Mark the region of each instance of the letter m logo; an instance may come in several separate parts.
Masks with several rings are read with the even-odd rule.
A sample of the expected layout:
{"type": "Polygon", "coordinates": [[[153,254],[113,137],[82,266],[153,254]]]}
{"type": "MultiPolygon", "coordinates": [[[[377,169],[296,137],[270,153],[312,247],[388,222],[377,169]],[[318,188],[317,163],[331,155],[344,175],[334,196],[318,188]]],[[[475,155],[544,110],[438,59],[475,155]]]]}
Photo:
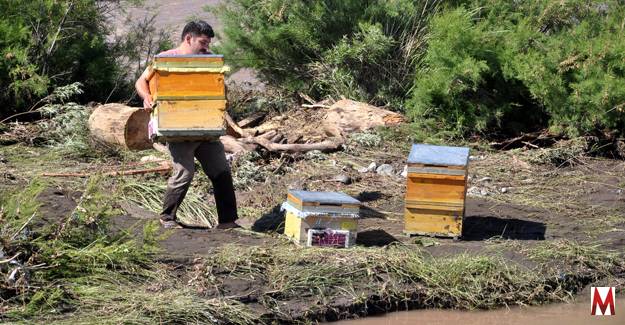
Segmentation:
{"type": "Polygon", "coordinates": [[[591,315],[615,315],[615,287],[591,287],[591,315]]]}

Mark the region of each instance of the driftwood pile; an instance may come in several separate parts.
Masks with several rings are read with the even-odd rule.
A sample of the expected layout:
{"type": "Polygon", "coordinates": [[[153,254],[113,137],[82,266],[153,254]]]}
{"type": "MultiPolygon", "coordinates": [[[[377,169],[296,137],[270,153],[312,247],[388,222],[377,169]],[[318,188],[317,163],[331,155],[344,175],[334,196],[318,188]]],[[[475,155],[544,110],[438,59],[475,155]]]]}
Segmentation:
{"type": "MultiPolygon", "coordinates": [[[[320,105],[311,105],[261,122],[265,118],[261,113],[237,122],[226,114],[227,134],[219,138],[227,152],[235,154],[262,149],[275,152],[303,152],[318,150],[326,152],[338,150],[345,143],[346,137],[349,133],[368,130],[380,126],[390,126],[402,123],[404,119],[402,115],[364,103],[343,99],[330,106],[320,105]]],[[[147,113],[139,108],[134,108],[119,104],[107,104],[96,107],[89,121],[89,127],[94,138],[107,144],[131,150],[145,149],[152,146],[147,136],[147,113]]]]}

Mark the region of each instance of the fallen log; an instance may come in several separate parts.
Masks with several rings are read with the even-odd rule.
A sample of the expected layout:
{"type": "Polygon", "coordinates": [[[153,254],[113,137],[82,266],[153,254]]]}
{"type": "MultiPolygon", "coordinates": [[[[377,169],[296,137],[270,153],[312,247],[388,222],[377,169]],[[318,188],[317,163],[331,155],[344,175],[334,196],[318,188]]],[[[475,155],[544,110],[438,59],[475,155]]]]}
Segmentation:
{"type": "MultiPolygon", "coordinates": [[[[335,103],[323,113],[323,120],[317,117],[311,128],[290,124],[292,116],[283,115],[275,117],[256,127],[244,128],[227,114],[225,116],[228,135],[219,137],[227,153],[238,153],[257,150],[261,147],[268,151],[287,152],[304,152],[315,150],[327,152],[339,150],[345,141],[345,135],[351,132],[368,130],[380,126],[386,126],[395,125],[403,122],[403,117],[399,114],[364,103],[344,99],[335,103]],[[307,141],[302,132],[315,133],[307,141]],[[313,143],[297,143],[303,142],[318,141],[313,143]]],[[[152,144],[147,137],[147,125],[149,116],[143,109],[130,107],[120,104],[108,104],[99,106],[90,117],[89,127],[95,139],[100,141],[127,149],[144,149],[153,148],[162,152],[168,152],[167,147],[157,144],[152,144]]],[[[257,124],[262,118],[261,114],[243,122],[246,127],[257,124]]],[[[317,103],[312,106],[325,105],[324,103],[317,103]]]]}
{"type": "Polygon", "coordinates": [[[500,142],[493,142],[489,144],[491,148],[498,150],[509,150],[524,147],[530,147],[535,149],[549,147],[553,146],[555,143],[563,138],[562,136],[550,134],[543,131],[527,133],[514,138],[508,139],[504,141],[500,142]]]}
{"type": "Polygon", "coordinates": [[[300,152],[306,152],[314,150],[319,150],[323,152],[330,152],[338,150],[344,143],[344,138],[339,138],[333,137],[323,141],[314,143],[302,144],[290,144],[274,143],[269,140],[262,137],[254,137],[251,141],[255,142],[266,149],[270,151],[276,152],[281,151],[293,153],[300,152]]]}
{"type": "Polygon", "coordinates": [[[246,143],[239,141],[235,138],[228,135],[220,137],[220,141],[224,146],[224,151],[235,154],[240,153],[251,151],[255,151],[258,146],[253,143],[246,143]]]}
{"type": "Polygon", "coordinates": [[[400,124],[404,122],[404,117],[400,114],[393,112],[364,103],[346,99],[342,99],[334,104],[328,109],[323,122],[324,128],[327,133],[336,137],[340,135],[343,136],[348,133],[368,130],[381,126],[390,126],[400,124]]]}
{"type": "Polygon", "coordinates": [[[261,112],[252,115],[236,123],[243,129],[248,128],[254,127],[258,125],[266,115],[265,113],[261,112]]]}
{"type": "Polygon", "coordinates": [[[224,115],[227,127],[226,130],[226,134],[228,135],[236,138],[252,136],[253,134],[249,131],[243,129],[232,119],[230,115],[226,112],[224,115]]]}
{"type": "Polygon", "coordinates": [[[261,134],[278,129],[279,129],[281,125],[282,124],[277,121],[271,120],[256,127],[248,129],[245,129],[252,135],[256,135],[261,134]]]}
{"type": "Polygon", "coordinates": [[[125,149],[136,150],[143,150],[152,148],[152,143],[148,137],[148,131],[149,113],[141,108],[131,107],[121,104],[114,103],[97,106],[91,114],[88,123],[89,129],[93,137],[98,141],[125,149]]]}

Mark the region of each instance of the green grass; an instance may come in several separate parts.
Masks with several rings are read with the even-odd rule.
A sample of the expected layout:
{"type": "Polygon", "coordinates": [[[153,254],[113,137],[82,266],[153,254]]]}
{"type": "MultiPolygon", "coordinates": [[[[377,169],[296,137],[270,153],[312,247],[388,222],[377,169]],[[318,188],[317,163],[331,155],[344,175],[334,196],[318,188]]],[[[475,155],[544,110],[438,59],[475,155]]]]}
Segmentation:
{"type": "MultiPolygon", "coordinates": [[[[284,301],[311,299],[315,301],[326,302],[338,297],[346,297],[355,304],[365,296],[375,296],[393,303],[417,301],[424,306],[445,308],[486,309],[509,305],[533,305],[556,301],[568,301],[579,288],[579,284],[558,279],[559,272],[557,267],[531,269],[516,265],[503,258],[490,256],[460,255],[447,258],[432,258],[413,247],[395,245],[385,248],[355,248],[347,250],[338,250],[315,248],[302,249],[291,245],[279,245],[263,248],[225,247],[206,259],[196,278],[195,286],[207,288],[219,288],[231,278],[243,279],[258,283],[261,289],[260,296],[266,307],[275,310],[278,314],[288,312],[281,309],[284,301]],[[416,293],[418,298],[410,298],[416,293]]],[[[594,259],[592,265],[598,277],[606,276],[624,265],[600,254],[593,258],[597,253],[592,246],[573,254],[578,258],[565,261],[574,264],[580,259],[594,259]]]]}
{"type": "Polygon", "coordinates": [[[622,256],[619,256],[618,252],[603,249],[600,244],[584,244],[565,239],[560,240],[550,241],[539,244],[533,247],[522,250],[529,258],[542,263],[553,262],[564,263],[564,265],[575,267],[581,267],[587,270],[591,270],[599,276],[608,276],[616,269],[624,267],[625,264],[622,256]]]}
{"type": "MultiPolygon", "coordinates": [[[[524,243],[494,238],[484,244],[492,248],[481,255],[462,254],[448,257],[433,257],[419,249],[445,240],[424,240],[406,245],[395,244],[382,248],[357,247],[345,250],[313,248],[303,249],[286,242],[260,247],[227,246],[215,249],[186,269],[156,261],[154,253],[158,248],[158,222],[147,222],[141,242],[124,233],[113,236],[109,231],[109,219],[124,213],[116,207],[121,200],[128,200],[155,212],[159,212],[165,183],[162,178],[138,177],[59,180],[35,180],[19,191],[3,194],[0,200],[0,233],[2,248],[8,257],[21,253],[17,260],[29,270],[28,277],[18,277],[19,287],[5,280],[14,267],[0,266],[0,290],[4,295],[17,288],[11,297],[0,304],[3,315],[0,321],[72,324],[107,323],[111,324],[210,323],[259,324],[273,321],[312,322],[344,307],[362,315],[377,302],[391,309],[412,306],[470,309],[488,309],[511,305],[531,305],[567,301],[586,284],[606,278],[622,277],[625,266],[622,255],[604,251],[600,245],[570,240],[524,243]],[[49,186],[66,186],[68,182],[82,194],[75,209],[57,223],[44,229],[34,229],[32,220],[40,218],[38,194],[49,186]],[[508,249],[518,252],[538,267],[523,266],[495,252],[508,249]],[[269,316],[260,319],[257,310],[243,303],[248,295],[257,298],[257,303],[269,316]],[[250,292],[228,292],[228,285],[239,281],[250,283],[250,292]],[[295,313],[291,308],[295,303],[305,310],[295,313]],[[345,302],[343,307],[329,307],[337,301],[345,302]]],[[[594,186],[615,175],[608,173],[597,176],[582,169],[555,169],[549,165],[532,165],[530,170],[513,167],[512,155],[524,159],[524,151],[500,155],[485,154],[487,159],[471,162],[471,173],[493,177],[492,186],[513,186],[515,190],[507,194],[492,194],[490,200],[541,208],[579,220],[582,234],[620,227],[624,219],[613,209],[591,206],[579,199],[589,193],[578,185],[584,182],[594,186]],[[602,224],[596,229],[581,221],[600,219],[602,224]],[[522,183],[526,178],[534,178],[533,183],[522,183]]],[[[300,161],[307,168],[283,176],[269,175],[264,191],[249,199],[251,204],[241,208],[241,217],[257,218],[273,206],[283,201],[285,178],[317,179],[320,169],[329,174],[340,171],[342,165],[353,162],[362,165],[375,161],[403,159],[407,151],[405,139],[396,146],[379,130],[385,150],[358,147],[358,153],[336,153],[319,162],[300,161]]],[[[27,147],[34,155],[12,145],[8,150],[9,162],[26,162],[18,171],[24,177],[48,170],[62,161],[44,149],[27,147]]],[[[215,210],[202,199],[204,194],[196,182],[185,202],[192,205],[183,214],[213,218],[215,210]]],[[[384,200],[401,200],[399,183],[389,182],[375,187],[385,194],[384,200]]],[[[370,190],[371,185],[363,181],[345,189],[351,195],[370,190]]],[[[311,189],[322,189],[327,183],[312,181],[311,189]]]]}
{"type": "MultiPolygon", "coordinates": [[[[168,266],[154,262],[148,250],[131,240],[98,235],[94,241],[80,240],[73,237],[90,238],[94,230],[91,219],[104,220],[116,211],[93,205],[91,200],[105,200],[98,191],[101,180],[90,181],[79,206],[85,208],[81,216],[70,218],[71,223],[55,237],[33,239],[35,263],[45,263],[45,268],[35,269],[26,290],[9,302],[4,318],[13,321],[34,321],[65,324],[109,323],[149,324],[157,322],[257,324],[271,322],[261,318],[244,304],[237,301],[240,297],[219,293],[228,282],[238,279],[253,282],[251,294],[258,296],[258,302],[278,320],[304,322],[324,314],[328,305],[339,298],[355,307],[357,312],[363,312],[372,299],[393,306],[416,303],[430,307],[474,309],[487,309],[510,305],[531,305],[557,301],[568,301],[584,284],[561,276],[561,265],[545,265],[532,269],[516,265],[500,257],[461,254],[446,258],[432,258],[414,246],[394,245],[383,248],[356,247],[346,250],[315,248],[300,248],[286,242],[267,247],[224,246],[208,254],[188,275],[189,283],[181,282],[168,266]],[[291,316],[290,301],[305,302],[307,310],[298,316],[291,316]]],[[[593,280],[611,276],[623,268],[623,262],[611,253],[604,254],[597,246],[565,241],[545,243],[522,251],[531,259],[538,261],[560,261],[566,266],[582,265],[594,273],[593,280]]],[[[24,202],[20,206],[29,206],[28,193],[37,194],[37,182],[11,199],[24,202]]],[[[107,222],[96,222],[97,229],[102,229],[107,222]]],[[[147,238],[155,230],[146,227],[147,238]]],[[[21,210],[31,213],[32,208],[21,210]]]]}

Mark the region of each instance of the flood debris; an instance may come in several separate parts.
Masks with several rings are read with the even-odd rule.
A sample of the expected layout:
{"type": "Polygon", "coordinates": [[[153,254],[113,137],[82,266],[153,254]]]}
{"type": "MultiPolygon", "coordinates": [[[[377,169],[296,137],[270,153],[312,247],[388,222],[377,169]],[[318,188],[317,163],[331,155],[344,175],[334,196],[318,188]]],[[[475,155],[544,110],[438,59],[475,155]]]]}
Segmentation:
{"type": "Polygon", "coordinates": [[[394,172],[394,171],[393,167],[389,164],[382,164],[375,169],[377,174],[387,176],[393,176],[394,172]]]}

